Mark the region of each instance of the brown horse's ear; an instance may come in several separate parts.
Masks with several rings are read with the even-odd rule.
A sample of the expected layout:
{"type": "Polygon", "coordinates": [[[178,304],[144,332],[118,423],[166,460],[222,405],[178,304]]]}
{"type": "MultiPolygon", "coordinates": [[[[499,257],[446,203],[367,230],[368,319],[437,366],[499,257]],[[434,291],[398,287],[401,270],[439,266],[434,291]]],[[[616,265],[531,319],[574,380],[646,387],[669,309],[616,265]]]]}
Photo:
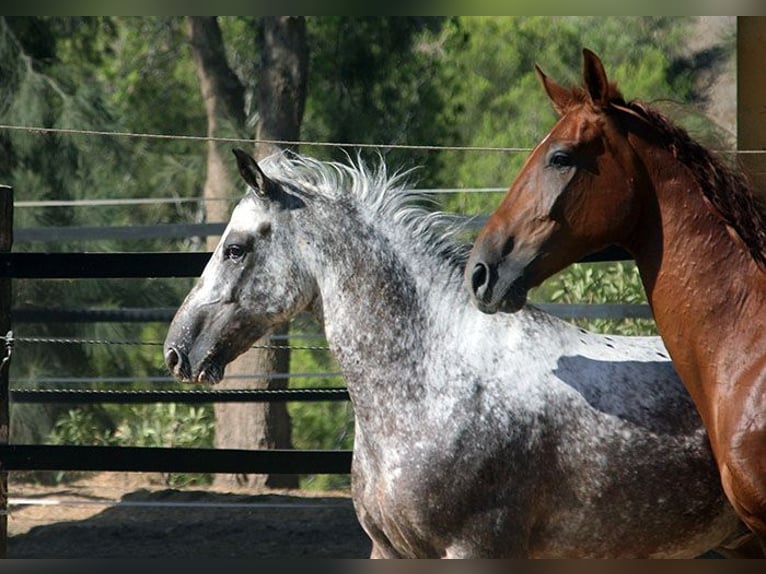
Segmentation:
{"type": "Polygon", "coordinates": [[[563,115],[571,103],[572,99],[572,95],[571,91],[563,87],[548,77],[537,64],[535,66],[535,71],[555,110],[559,115],[563,115]]]}
{"type": "Polygon", "coordinates": [[[592,101],[596,105],[601,106],[606,105],[609,101],[610,88],[608,81],[602,62],[595,53],[585,47],[583,50],[583,79],[584,85],[592,101]]]}
{"type": "Polygon", "coordinates": [[[240,175],[257,196],[264,198],[273,197],[277,188],[276,184],[266,176],[251,156],[243,150],[238,148],[233,148],[233,152],[236,158],[238,168],[240,175]]]}

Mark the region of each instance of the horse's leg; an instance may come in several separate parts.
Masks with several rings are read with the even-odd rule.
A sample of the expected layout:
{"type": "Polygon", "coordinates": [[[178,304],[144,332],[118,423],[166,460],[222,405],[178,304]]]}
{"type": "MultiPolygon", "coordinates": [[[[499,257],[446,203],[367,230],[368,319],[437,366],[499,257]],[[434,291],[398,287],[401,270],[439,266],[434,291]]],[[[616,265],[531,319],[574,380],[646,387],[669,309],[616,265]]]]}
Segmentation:
{"type": "Polygon", "coordinates": [[[381,543],[373,540],[371,552],[370,559],[391,559],[402,558],[388,543],[381,543]]]}
{"type": "Polygon", "coordinates": [[[370,559],[383,559],[387,558],[380,545],[374,542],[373,541],[370,557],[370,559]]]}
{"type": "Polygon", "coordinates": [[[755,534],[760,540],[762,547],[766,552],[766,427],[755,430],[748,429],[735,433],[736,439],[731,441],[723,451],[719,453],[719,462],[723,487],[733,506],[743,521],[755,534]]]}
{"type": "Polygon", "coordinates": [[[393,559],[402,557],[393,547],[388,539],[382,531],[374,522],[368,519],[367,515],[364,515],[362,522],[363,527],[370,539],[372,544],[370,559],[393,559]]]}

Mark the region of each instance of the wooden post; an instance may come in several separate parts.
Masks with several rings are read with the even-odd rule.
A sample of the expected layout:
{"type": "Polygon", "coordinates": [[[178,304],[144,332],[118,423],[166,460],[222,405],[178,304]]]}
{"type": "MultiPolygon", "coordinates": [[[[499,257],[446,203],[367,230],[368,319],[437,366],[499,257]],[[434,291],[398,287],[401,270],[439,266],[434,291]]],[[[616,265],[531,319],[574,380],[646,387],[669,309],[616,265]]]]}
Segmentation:
{"type": "Polygon", "coordinates": [[[758,151],[763,153],[740,153],[740,162],[754,186],[757,195],[766,203],[766,77],[763,60],[766,49],[766,17],[738,16],[737,22],[737,150],[749,152],[758,151]]]}
{"type": "MultiPolygon", "coordinates": [[[[6,339],[0,339],[4,344],[0,345],[0,444],[9,444],[9,402],[10,398],[9,385],[10,355],[10,345],[6,339]]],[[[13,240],[13,188],[6,186],[0,185],[0,252],[10,252],[13,240]]],[[[4,468],[3,461],[0,459],[0,558],[7,558],[7,546],[8,476],[4,468]]],[[[0,279],[0,336],[4,336],[11,331],[11,279],[0,279]]]]}

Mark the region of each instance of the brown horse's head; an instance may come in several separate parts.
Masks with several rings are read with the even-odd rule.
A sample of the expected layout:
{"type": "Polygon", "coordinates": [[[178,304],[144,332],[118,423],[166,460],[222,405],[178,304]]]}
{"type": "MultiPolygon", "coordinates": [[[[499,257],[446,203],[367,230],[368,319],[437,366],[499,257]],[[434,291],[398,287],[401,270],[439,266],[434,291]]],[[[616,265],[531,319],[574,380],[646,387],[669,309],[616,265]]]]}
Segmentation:
{"type": "Polygon", "coordinates": [[[466,268],[466,283],[478,307],[484,312],[515,311],[524,306],[528,289],[537,285],[572,262],[607,245],[621,243],[636,217],[639,169],[625,134],[614,120],[613,114],[630,114],[618,89],[608,82],[602,63],[597,56],[584,49],[583,88],[566,89],[549,78],[537,67],[537,74],[559,117],[557,123],[531,153],[506,195],[478,235],[466,268]]]}

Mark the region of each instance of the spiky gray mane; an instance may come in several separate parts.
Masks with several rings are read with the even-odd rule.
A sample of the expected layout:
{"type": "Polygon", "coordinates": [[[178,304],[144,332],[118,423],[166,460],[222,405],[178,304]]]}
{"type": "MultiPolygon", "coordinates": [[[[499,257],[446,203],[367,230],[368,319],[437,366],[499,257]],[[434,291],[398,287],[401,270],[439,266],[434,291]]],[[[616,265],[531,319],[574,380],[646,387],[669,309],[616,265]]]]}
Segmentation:
{"type": "Polygon", "coordinates": [[[438,256],[461,271],[470,251],[470,245],[457,239],[466,226],[445,212],[430,210],[425,206],[436,206],[436,202],[428,195],[413,191],[410,178],[413,170],[389,172],[382,157],[375,167],[368,166],[359,156],[344,163],[318,160],[291,152],[284,152],[266,158],[260,165],[267,175],[294,192],[310,201],[312,195],[355,207],[364,218],[397,244],[405,243],[409,247],[421,245],[427,248],[429,254],[438,256]]]}

